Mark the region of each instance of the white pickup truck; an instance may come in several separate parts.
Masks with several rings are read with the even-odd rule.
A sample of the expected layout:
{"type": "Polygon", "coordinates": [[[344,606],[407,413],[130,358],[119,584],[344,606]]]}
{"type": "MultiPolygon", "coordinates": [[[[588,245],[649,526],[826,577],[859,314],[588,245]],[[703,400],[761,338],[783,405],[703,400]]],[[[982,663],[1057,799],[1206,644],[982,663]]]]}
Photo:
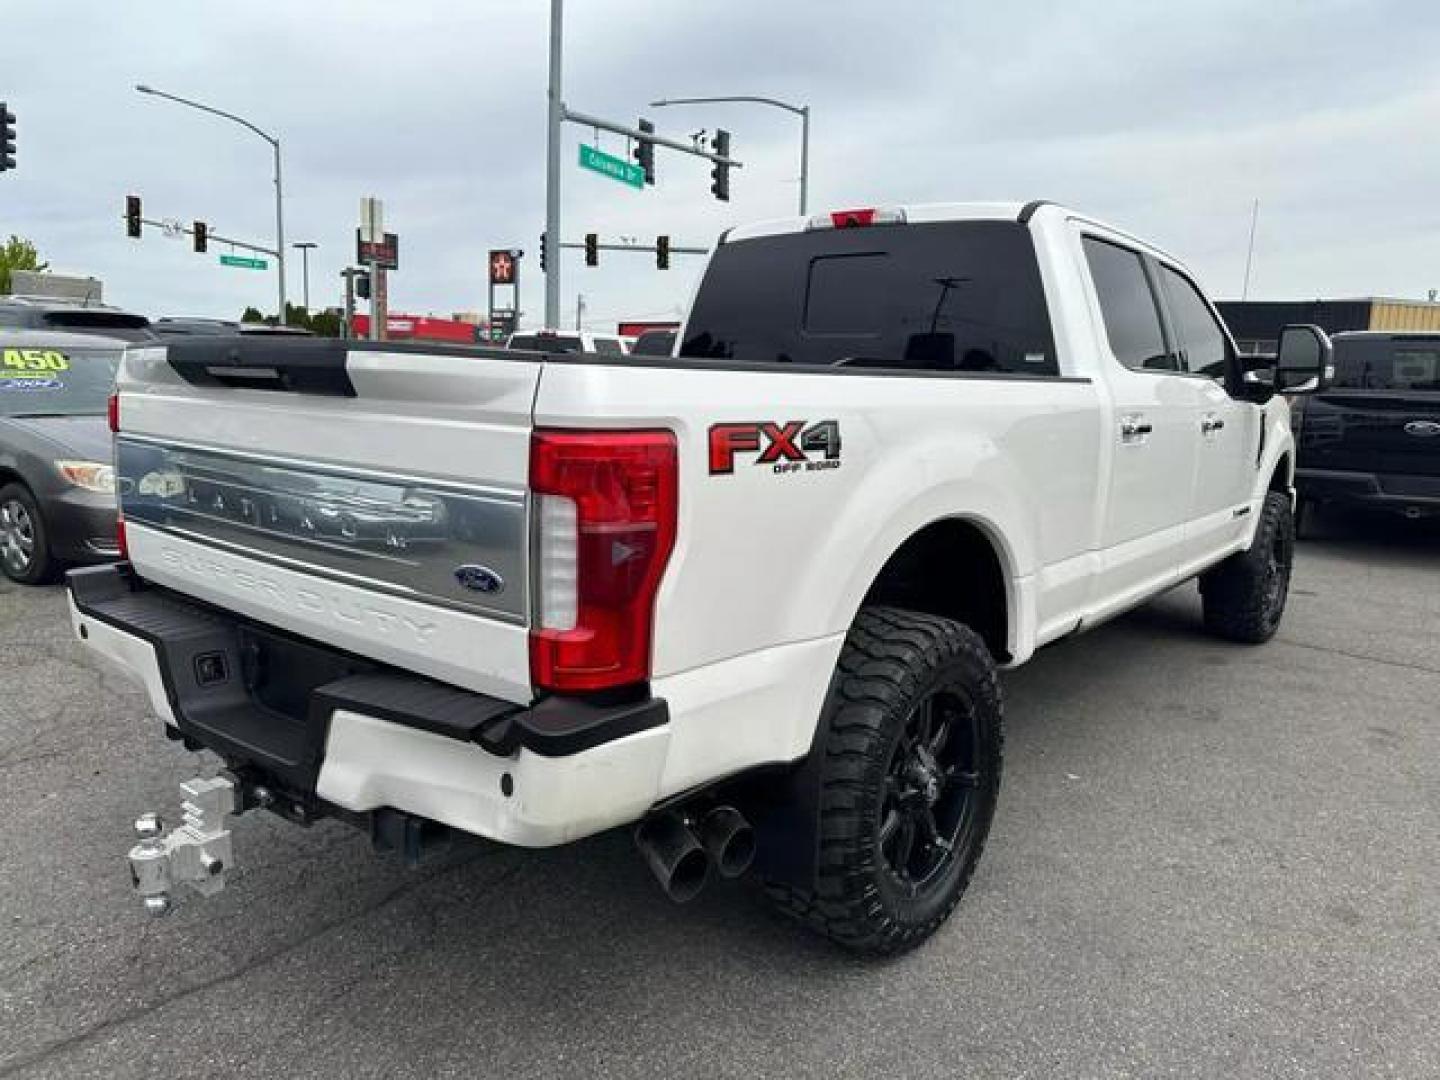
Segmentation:
{"type": "Polygon", "coordinates": [[[622,358],[312,340],[194,339],[126,352],[112,409],[125,562],[69,576],[75,633],[138,678],[170,737],[220,756],[226,771],[185,785],[185,822],[171,832],[147,815],[130,864],[148,909],[163,913],[178,882],[213,893],[231,861],[231,814],[260,806],[304,824],[331,815],[369,829],[378,844],[413,856],[446,827],[521,847],[554,845],[625,824],[671,896],[691,897],[712,872],[737,876],[753,864],[782,908],[845,946],[876,953],[913,947],[945,921],[975,869],[995,809],[1001,773],[1001,669],[1198,575],[1208,629],[1239,642],[1262,643],[1277,630],[1291,572],[1293,444],[1281,389],[1321,385],[1329,343],[1314,327],[1287,327],[1273,379],[1244,372],[1227,331],[1182,264],[1157,248],[1080,214],[1039,202],[848,210],[733,229],[717,242],[673,356],[622,358]]]}

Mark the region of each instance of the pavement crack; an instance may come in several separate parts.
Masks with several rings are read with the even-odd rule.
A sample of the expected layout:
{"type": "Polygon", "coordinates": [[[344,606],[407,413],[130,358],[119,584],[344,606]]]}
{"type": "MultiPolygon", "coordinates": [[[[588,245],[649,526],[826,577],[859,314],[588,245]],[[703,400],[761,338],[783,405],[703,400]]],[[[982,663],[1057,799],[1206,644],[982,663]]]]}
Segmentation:
{"type": "Polygon", "coordinates": [[[59,757],[66,756],[68,751],[57,749],[55,750],[41,751],[29,754],[22,754],[7,758],[0,759],[0,772],[22,765],[59,757]]]}
{"type": "Polygon", "coordinates": [[[1405,661],[1388,659],[1342,649],[1299,641],[1291,638],[1279,637],[1278,642],[1295,647],[1393,667],[1435,675],[1440,675],[1440,669],[1405,661]]]}
{"type": "MultiPolygon", "coordinates": [[[[336,931],[360,921],[440,879],[470,866],[480,857],[478,852],[476,857],[452,864],[426,876],[420,880],[405,882],[386,892],[377,900],[356,911],[323,924],[311,932],[259,955],[230,971],[181,988],[120,1015],[103,1020],[0,1065],[0,1078],[11,1077],[26,1069],[39,1065],[86,1045],[107,1034],[177,1003],[239,979],[250,973],[277,962],[336,931]]],[[[527,864],[522,861],[503,870],[478,891],[483,895],[503,885],[522,871],[527,864]]]]}

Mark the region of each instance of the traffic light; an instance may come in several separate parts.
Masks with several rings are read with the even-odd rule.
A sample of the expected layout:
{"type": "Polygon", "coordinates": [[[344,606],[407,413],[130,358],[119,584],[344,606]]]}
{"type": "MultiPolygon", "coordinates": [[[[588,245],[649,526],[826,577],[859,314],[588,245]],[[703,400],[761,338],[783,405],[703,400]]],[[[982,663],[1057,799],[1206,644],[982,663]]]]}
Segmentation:
{"type": "Polygon", "coordinates": [[[369,273],[360,273],[355,275],[354,280],[354,290],[355,294],[359,299],[366,300],[370,299],[371,295],[371,279],[369,273]]]}
{"type": "Polygon", "coordinates": [[[203,253],[207,251],[208,235],[208,227],[205,222],[196,220],[193,224],[193,250],[198,253],[203,253]]]}
{"type": "MultiPolygon", "coordinates": [[[[638,141],[633,153],[636,160],[643,170],[645,183],[651,185],[655,183],[654,157],[655,151],[655,144],[651,141],[642,138],[638,141]]],[[[638,123],[638,128],[642,133],[651,134],[655,131],[654,123],[642,118],[638,123]]]]}
{"type": "Polygon", "coordinates": [[[584,240],[585,258],[585,265],[593,267],[598,265],[598,234],[594,233],[587,233],[584,240]]]}
{"type": "MultiPolygon", "coordinates": [[[[715,162],[712,168],[712,194],[721,201],[729,201],[729,165],[722,162],[715,162]]],[[[723,158],[729,158],[730,135],[727,131],[717,129],[712,141],[713,150],[715,154],[723,158]]]]}
{"type": "Polygon", "coordinates": [[[656,254],[657,268],[663,270],[668,269],[670,262],[670,237],[667,235],[658,235],[656,241],[656,254]]]}
{"type": "Polygon", "coordinates": [[[125,215],[127,236],[131,238],[140,238],[142,234],[142,213],[140,196],[128,195],[126,199],[126,210],[125,215]]]}
{"type": "Polygon", "coordinates": [[[539,254],[539,266],[542,273],[547,271],[547,236],[543,232],[540,237],[539,254]]]}
{"type": "Polygon", "coordinates": [[[16,145],[15,115],[10,113],[5,102],[0,102],[0,172],[16,168],[16,161],[15,157],[16,145]]]}

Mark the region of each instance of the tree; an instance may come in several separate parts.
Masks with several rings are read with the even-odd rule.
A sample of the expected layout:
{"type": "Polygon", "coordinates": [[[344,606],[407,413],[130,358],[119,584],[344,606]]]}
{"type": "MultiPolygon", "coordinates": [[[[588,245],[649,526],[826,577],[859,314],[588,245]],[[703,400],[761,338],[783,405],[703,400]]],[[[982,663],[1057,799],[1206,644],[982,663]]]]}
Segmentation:
{"type": "Polygon", "coordinates": [[[0,246],[0,294],[7,294],[11,292],[11,270],[46,271],[50,265],[39,261],[37,249],[33,243],[18,236],[12,234],[7,242],[0,246]]]}
{"type": "MultiPolygon", "coordinates": [[[[339,337],[341,332],[341,315],[337,310],[331,309],[308,311],[301,306],[287,303],[287,314],[286,325],[309,330],[320,336],[331,337],[339,337]]],[[[241,317],[241,322],[252,323],[264,323],[271,326],[277,325],[277,319],[273,316],[266,315],[252,306],[246,308],[241,317]]]]}
{"type": "Polygon", "coordinates": [[[337,309],[331,308],[312,312],[310,318],[310,329],[319,336],[337,338],[341,337],[342,313],[337,309]]]}

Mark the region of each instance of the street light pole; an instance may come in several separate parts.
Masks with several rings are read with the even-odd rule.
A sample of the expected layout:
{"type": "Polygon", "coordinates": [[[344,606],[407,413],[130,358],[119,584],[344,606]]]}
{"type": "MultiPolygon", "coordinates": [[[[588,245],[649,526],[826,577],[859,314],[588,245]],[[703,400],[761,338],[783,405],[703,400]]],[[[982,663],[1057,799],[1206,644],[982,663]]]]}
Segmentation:
{"type": "Polygon", "coordinates": [[[248,129],[269,143],[273,149],[276,221],[276,242],[275,255],[278,273],[279,323],[285,326],[286,304],[285,250],[283,219],[283,196],[280,140],[267,133],[253,123],[237,115],[180,96],[157,90],[141,83],[134,87],[140,93],[163,98],[227,119],[248,129]]]}
{"type": "Polygon", "coordinates": [[[310,309],[308,271],[308,251],[319,247],[315,242],[296,242],[290,246],[301,251],[302,260],[303,299],[305,311],[308,315],[310,309]]]}
{"type": "Polygon", "coordinates": [[[779,108],[801,117],[801,145],[799,191],[799,212],[802,216],[807,213],[808,199],[809,148],[810,130],[810,109],[808,105],[796,105],[772,98],[748,95],[712,96],[663,99],[651,102],[651,107],[664,107],[672,105],[739,102],[761,104],[779,108]]]}

